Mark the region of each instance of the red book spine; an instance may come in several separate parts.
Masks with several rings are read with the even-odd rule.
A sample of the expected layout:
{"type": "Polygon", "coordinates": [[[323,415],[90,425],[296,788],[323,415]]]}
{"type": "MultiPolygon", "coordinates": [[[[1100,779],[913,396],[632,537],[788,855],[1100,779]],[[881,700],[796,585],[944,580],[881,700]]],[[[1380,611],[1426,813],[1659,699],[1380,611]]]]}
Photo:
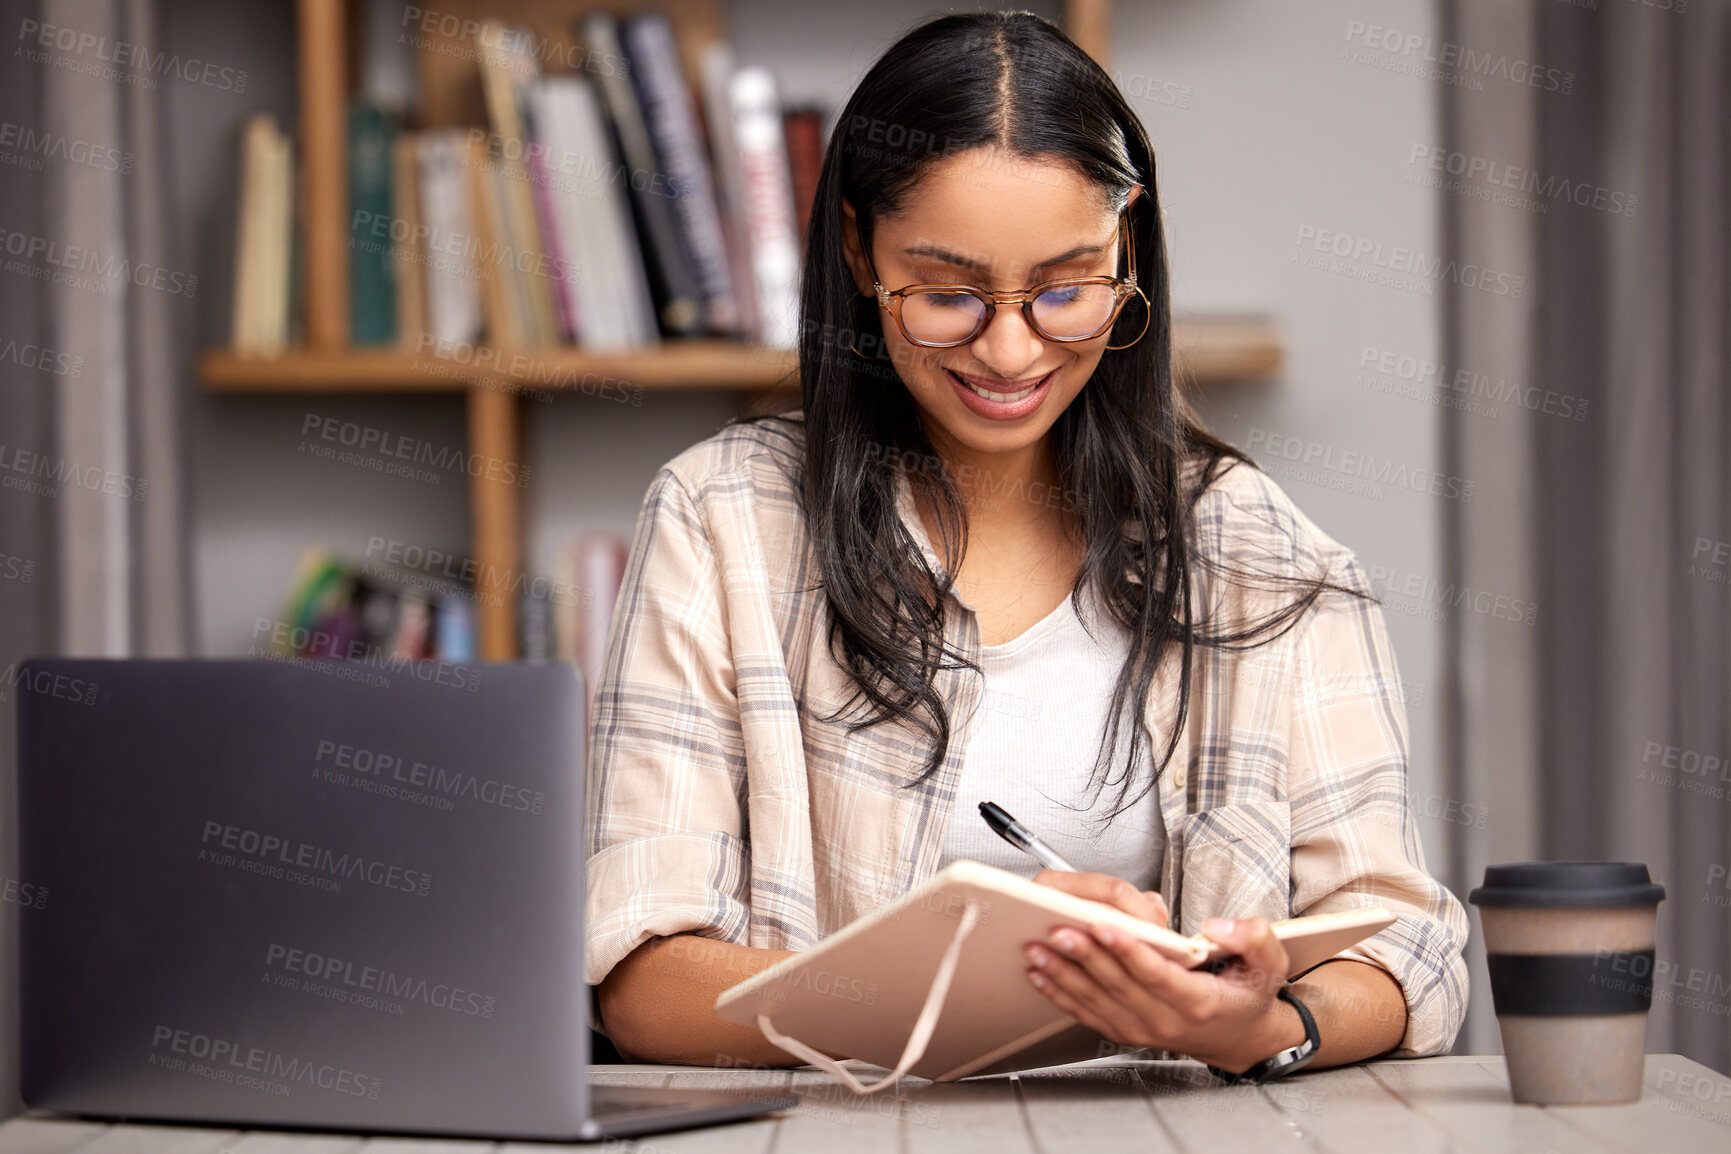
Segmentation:
{"type": "Polygon", "coordinates": [[[802,253],[823,160],[822,114],[814,109],[789,110],[784,117],[784,129],[793,196],[796,224],[802,253]]]}

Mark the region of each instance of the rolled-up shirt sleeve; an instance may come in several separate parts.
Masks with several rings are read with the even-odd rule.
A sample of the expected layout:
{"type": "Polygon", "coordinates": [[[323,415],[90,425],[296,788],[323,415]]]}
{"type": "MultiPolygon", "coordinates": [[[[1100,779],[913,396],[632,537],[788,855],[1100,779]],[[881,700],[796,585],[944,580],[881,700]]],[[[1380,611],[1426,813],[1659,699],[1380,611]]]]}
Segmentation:
{"type": "Polygon", "coordinates": [[[748,861],[745,840],[745,764],[723,587],[703,510],[675,473],[665,468],[657,474],[643,502],[611,624],[590,727],[586,821],[588,839],[585,981],[596,985],[626,956],[651,937],[691,932],[743,943],[748,925],[748,861]]]}
{"type": "MultiPolygon", "coordinates": [[[[1363,598],[1327,593],[1308,614],[1295,648],[1292,679],[1289,791],[1291,815],[1293,914],[1317,914],[1380,905],[1398,915],[1395,924],[1338,955],[1380,966],[1398,982],[1407,1003],[1406,1029],[1393,1057],[1414,1057],[1445,1053],[1451,1046],[1465,1016],[1469,980],[1462,953],[1468,926],[1461,902],[1427,872],[1409,798],[1405,694],[1379,605],[1363,598]]],[[[1333,576],[1344,585],[1370,592],[1361,568],[1349,552],[1337,553],[1333,576]]]]}

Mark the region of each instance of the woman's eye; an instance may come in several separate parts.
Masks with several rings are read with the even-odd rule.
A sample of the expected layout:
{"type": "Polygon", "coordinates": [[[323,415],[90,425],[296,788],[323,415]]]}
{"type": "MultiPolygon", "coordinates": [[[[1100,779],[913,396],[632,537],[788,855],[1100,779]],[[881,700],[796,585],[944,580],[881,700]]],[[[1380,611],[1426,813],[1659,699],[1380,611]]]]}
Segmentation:
{"type": "Polygon", "coordinates": [[[935,307],[944,308],[978,307],[978,300],[967,293],[925,293],[925,302],[935,307]]]}
{"type": "Polygon", "coordinates": [[[1071,286],[1063,288],[1055,289],[1042,293],[1038,299],[1041,305],[1060,307],[1074,303],[1082,296],[1084,290],[1083,286],[1071,286]]]}

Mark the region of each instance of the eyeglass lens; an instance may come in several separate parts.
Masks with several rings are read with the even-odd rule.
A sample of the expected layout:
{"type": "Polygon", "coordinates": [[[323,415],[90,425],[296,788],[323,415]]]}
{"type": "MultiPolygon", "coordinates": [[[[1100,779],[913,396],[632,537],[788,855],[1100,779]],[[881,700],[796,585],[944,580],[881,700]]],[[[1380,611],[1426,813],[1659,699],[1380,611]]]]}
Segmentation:
{"type": "MultiPolygon", "coordinates": [[[[1106,284],[1075,284],[1055,287],[1039,294],[1031,303],[1035,326],[1049,337],[1061,339],[1092,337],[1105,327],[1117,302],[1113,287],[1106,284]]],[[[902,303],[901,322],[912,339],[942,343],[963,341],[976,334],[982,325],[986,310],[985,302],[969,293],[927,290],[908,294],[902,303]]]]}

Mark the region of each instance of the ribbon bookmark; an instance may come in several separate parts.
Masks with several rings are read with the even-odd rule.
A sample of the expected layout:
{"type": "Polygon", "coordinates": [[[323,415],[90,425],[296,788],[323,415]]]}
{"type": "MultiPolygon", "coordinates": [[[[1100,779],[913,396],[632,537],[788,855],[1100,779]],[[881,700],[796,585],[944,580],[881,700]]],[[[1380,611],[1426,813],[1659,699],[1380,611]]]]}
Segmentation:
{"type": "Polygon", "coordinates": [[[979,906],[971,899],[966,904],[957,928],[934,976],[925,1001],[911,1031],[900,1060],[888,1074],[869,1085],[861,1083],[852,1072],[833,1059],[776,1029],[767,1015],[759,1014],[756,1021],[765,1038],[774,1045],[827,1072],[860,1095],[876,1093],[892,1085],[922,1058],[936,1025],[957,967],[962,946],[979,919],[979,906]]]}

